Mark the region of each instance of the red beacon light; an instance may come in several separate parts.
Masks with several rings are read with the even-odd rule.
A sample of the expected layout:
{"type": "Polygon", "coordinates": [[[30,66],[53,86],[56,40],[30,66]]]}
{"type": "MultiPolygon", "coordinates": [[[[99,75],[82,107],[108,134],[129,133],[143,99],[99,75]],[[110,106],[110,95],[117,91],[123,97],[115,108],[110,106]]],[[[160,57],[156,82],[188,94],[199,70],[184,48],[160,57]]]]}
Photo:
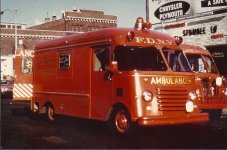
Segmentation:
{"type": "Polygon", "coordinates": [[[180,36],[174,36],[175,40],[176,38],[175,42],[178,46],[183,43],[183,38],[180,36]]]}
{"type": "Polygon", "coordinates": [[[151,29],[152,25],[150,22],[146,22],[145,24],[144,22],[144,28],[147,29],[151,29]]]}
{"type": "MultiPolygon", "coordinates": [[[[149,22],[144,23],[144,21],[142,17],[138,17],[135,24],[135,29],[139,30],[146,29],[150,29],[152,26],[153,25],[149,22]]],[[[128,41],[132,41],[135,37],[135,33],[132,31],[130,31],[128,32],[126,37],[128,41]]]]}

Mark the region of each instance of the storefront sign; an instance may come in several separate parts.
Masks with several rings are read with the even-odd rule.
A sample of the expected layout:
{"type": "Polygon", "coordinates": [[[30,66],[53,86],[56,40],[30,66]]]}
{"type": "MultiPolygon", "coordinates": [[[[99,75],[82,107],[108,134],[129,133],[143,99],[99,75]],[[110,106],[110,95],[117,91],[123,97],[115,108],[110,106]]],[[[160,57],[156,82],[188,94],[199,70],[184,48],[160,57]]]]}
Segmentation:
{"type": "Polygon", "coordinates": [[[216,58],[224,58],[224,52],[212,52],[212,56],[216,58]]]}
{"type": "Polygon", "coordinates": [[[174,2],[170,2],[165,4],[161,6],[156,10],[154,14],[155,14],[156,18],[160,19],[161,20],[169,19],[179,17],[185,15],[185,13],[189,10],[190,6],[190,4],[184,1],[172,1],[174,2]]]}
{"type": "Polygon", "coordinates": [[[175,23],[177,24],[173,24],[164,26],[164,28],[165,30],[177,28],[185,27],[186,26],[185,23],[175,23]]]}
{"type": "Polygon", "coordinates": [[[227,8],[227,0],[146,0],[147,7],[146,8],[148,13],[149,21],[153,23],[151,24],[157,24],[156,26],[163,21],[168,21],[171,19],[180,18],[178,17],[187,16],[194,16],[198,14],[206,13],[210,12],[214,10],[227,8]]]}
{"type": "Polygon", "coordinates": [[[226,4],[225,0],[203,0],[205,1],[201,1],[201,6],[204,7],[211,7],[222,6],[226,6],[226,4]]]}
{"type": "Polygon", "coordinates": [[[196,35],[206,34],[206,28],[204,27],[200,27],[202,28],[195,28],[191,29],[183,30],[183,36],[187,36],[196,35]]]}
{"type": "Polygon", "coordinates": [[[215,35],[211,35],[211,39],[215,39],[224,38],[224,35],[222,34],[213,34],[215,35]]]}

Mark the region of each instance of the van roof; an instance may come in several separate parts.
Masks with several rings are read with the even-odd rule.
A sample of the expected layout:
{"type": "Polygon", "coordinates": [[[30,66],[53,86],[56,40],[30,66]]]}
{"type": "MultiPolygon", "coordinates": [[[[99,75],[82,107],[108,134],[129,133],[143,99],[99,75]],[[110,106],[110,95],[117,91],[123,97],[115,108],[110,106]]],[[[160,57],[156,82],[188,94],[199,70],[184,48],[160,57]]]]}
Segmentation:
{"type": "Polygon", "coordinates": [[[110,42],[121,45],[136,45],[145,46],[158,44],[159,45],[175,48],[178,48],[175,42],[175,38],[172,37],[166,34],[161,33],[156,31],[144,29],[140,30],[133,28],[104,28],[106,29],[102,29],[95,31],[78,34],[70,35],[50,40],[40,42],[36,44],[36,50],[40,50],[47,49],[55,47],[69,46],[69,47],[73,45],[80,44],[85,43],[83,44],[90,43],[90,45],[93,41],[94,45],[98,41],[105,41],[110,43],[110,42]],[[127,40],[127,36],[130,31],[134,32],[135,34],[135,38],[131,41],[127,40]]]}

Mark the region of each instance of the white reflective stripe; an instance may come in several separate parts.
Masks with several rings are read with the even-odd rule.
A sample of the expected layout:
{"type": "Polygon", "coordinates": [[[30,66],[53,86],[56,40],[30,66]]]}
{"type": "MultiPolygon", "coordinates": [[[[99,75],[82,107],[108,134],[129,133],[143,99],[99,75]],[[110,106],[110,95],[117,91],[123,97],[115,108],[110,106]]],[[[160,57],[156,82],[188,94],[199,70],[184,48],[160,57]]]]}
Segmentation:
{"type": "Polygon", "coordinates": [[[20,89],[26,97],[30,97],[30,96],[27,92],[26,88],[23,88],[25,87],[21,84],[18,84],[18,85],[20,89]]]}
{"type": "Polygon", "coordinates": [[[13,91],[14,97],[31,98],[32,97],[33,89],[33,85],[31,84],[14,84],[14,88],[13,91]]]}
{"type": "Polygon", "coordinates": [[[23,88],[24,93],[28,94],[31,98],[32,95],[32,92],[30,92],[30,87],[28,90],[25,85],[26,84],[18,84],[21,88],[22,90],[23,88]]]}
{"type": "Polygon", "coordinates": [[[21,97],[20,94],[18,94],[16,90],[13,90],[13,97],[21,97]]]}
{"type": "Polygon", "coordinates": [[[31,84],[26,84],[32,89],[33,89],[33,85],[31,84]]]}
{"type": "Polygon", "coordinates": [[[14,86],[14,91],[18,93],[18,94],[21,95],[19,96],[24,98],[28,96],[26,94],[25,95],[22,89],[16,84],[14,86]]]}
{"type": "Polygon", "coordinates": [[[18,98],[19,97],[25,98],[26,96],[18,89],[18,85],[14,84],[13,92],[17,94],[18,96],[19,94],[18,98]]]}
{"type": "Polygon", "coordinates": [[[33,92],[31,87],[27,84],[23,84],[23,85],[32,95],[32,91],[33,92]]]}

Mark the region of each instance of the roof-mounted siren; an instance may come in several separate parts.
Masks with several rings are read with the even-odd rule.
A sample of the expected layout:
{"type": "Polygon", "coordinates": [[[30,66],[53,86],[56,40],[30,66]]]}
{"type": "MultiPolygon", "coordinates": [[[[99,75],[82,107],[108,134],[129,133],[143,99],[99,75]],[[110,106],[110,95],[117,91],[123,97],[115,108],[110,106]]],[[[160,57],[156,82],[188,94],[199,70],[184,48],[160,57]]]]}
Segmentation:
{"type": "Polygon", "coordinates": [[[135,24],[135,28],[139,30],[144,29],[149,29],[153,26],[152,25],[150,22],[144,22],[143,18],[142,17],[138,17],[135,24]]]}
{"type": "Polygon", "coordinates": [[[177,40],[175,40],[176,45],[178,45],[178,46],[183,43],[183,38],[180,36],[175,36],[173,37],[177,40]]]}

